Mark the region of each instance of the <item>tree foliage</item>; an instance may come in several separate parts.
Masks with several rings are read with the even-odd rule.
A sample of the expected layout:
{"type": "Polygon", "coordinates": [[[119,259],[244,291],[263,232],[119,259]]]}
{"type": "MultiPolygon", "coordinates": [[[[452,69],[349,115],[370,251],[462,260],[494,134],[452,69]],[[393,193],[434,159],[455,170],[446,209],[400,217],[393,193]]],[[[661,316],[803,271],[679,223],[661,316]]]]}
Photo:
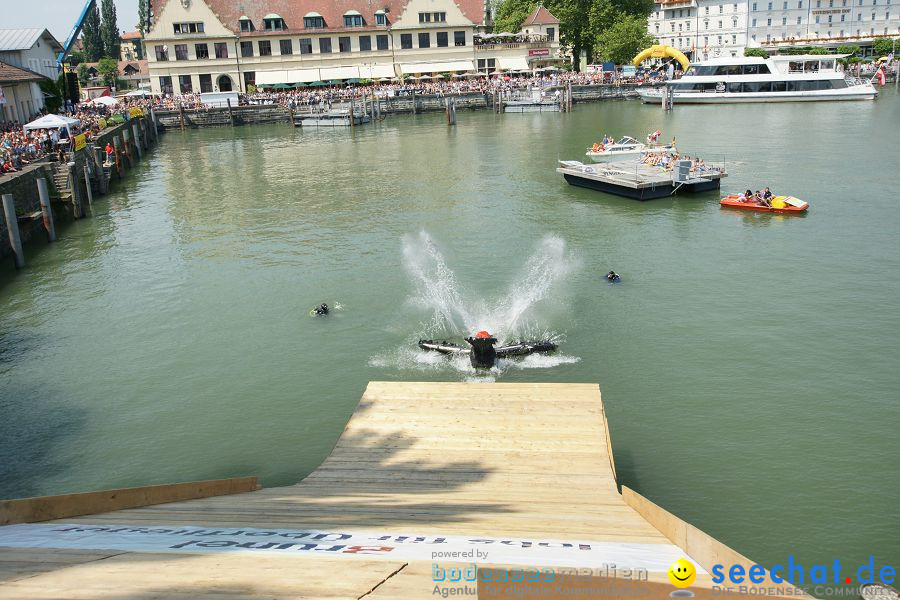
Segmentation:
{"type": "Polygon", "coordinates": [[[881,39],[874,41],[873,48],[877,57],[884,56],[890,53],[893,50],[900,51],[900,38],[894,40],[888,39],[881,39]]]}
{"type": "Polygon", "coordinates": [[[89,68],[85,63],[81,63],[78,67],[77,74],[80,83],[83,87],[88,83],[90,79],[90,75],[89,68]]]}
{"type": "MultiPolygon", "coordinates": [[[[572,67],[578,71],[582,50],[586,54],[588,63],[593,62],[593,56],[600,36],[625,16],[635,16],[644,20],[644,27],[646,31],[646,20],[653,8],[653,0],[543,0],[544,6],[560,20],[560,44],[571,52],[573,60],[572,67]]],[[[497,9],[495,21],[495,31],[518,32],[523,21],[538,6],[538,0],[503,0],[497,9]]]]}
{"type": "Polygon", "coordinates": [[[748,48],[750,47],[744,49],[744,57],[754,57],[769,58],[769,52],[762,48],[748,48]]]}
{"type": "Polygon", "coordinates": [[[101,36],[101,23],[99,11],[94,7],[88,14],[82,28],[84,55],[87,62],[95,62],[104,56],[104,47],[103,40],[101,36]]]}
{"type": "Polygon", "coordinates": [[[45,102],[45,106],[48,112],[53,113],[57,113],[62,105],[62,96],[58,82],[47,79],[42,79],[39,84],[40,89],[44,94],[45,102]]]}
{"type": "Polygon", "coordinates": [[[612,25],[601,33],[597,40],[597,51],[602,60],[623,64],[629,63],[639,51],[655,43],[655,38],[648,33],[646,17],[644,16],[623,14],[618,17],[612,25]]]}
{"type": "Polygon", "coordinates": [[[138,5],[138,19],[137,30],[144,36],[148,31],[148,15],[147,0],[139,0],[138,5]]]}
{"type": "Polygon", "coordinates": [[[98,62],[97,69],[98,73],[106,86],[111,86],[115,85],[116,79],[119,75],[118,67],[118,63],[115,59],[108,57],[104,57],[98,62]]]}
{"type": "Polygon", "coordinates": [[[120,53],[120,36],[117,23],[116,10],[113,0],[102,0],[101,7],[102,20],[101,29],[101,37],[103,41],[104,56],[111,57],[118,60],[120,53]]]}

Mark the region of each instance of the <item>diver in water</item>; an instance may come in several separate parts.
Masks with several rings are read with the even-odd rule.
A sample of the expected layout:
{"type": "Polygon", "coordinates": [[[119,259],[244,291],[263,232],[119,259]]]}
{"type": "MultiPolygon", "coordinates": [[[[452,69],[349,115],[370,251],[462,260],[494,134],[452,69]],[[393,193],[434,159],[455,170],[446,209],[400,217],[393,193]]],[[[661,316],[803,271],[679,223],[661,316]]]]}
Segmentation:
{"type": "Polygon", "coordinates": [[[322,303],[321,305],[313,309],[310,313],[314,316],[327,316],[329,313],[329,309],[326,303],[322,303]]]}
{"type": "Polygon", "coordinates": [[[472,347],[470,353],[470,360],[473,367],[478,368],[490,368],[494,366],[497,357],[497,353],[494,347],[498,340],[492,336],[486,331],[479,331],[472,337],[465,338],[465,341],[469,343],[472,347]]]}
{"type": "Polygon", "coordinates": [[[621,279],[619,275],[613,271],[611,271],[606,275],[606,279],[610,282],[619,282],[621,279]]]}

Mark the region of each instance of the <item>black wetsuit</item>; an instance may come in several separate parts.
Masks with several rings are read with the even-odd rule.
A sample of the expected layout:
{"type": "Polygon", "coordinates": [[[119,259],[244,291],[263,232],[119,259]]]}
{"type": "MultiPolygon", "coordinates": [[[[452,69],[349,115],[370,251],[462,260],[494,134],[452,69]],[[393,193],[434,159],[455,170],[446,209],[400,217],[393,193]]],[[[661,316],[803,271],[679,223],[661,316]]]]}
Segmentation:
{"type": "Polygon", "coordinates": [[[324,316],[328,314],[329,310],[326,304],[323,304],[318,307],[314,309],[314,311],[315,315],[320,316],[324,316]]]}
{"type": "Polygon", "coordinates": [[[483,338],[476,338],[468,337],[464,339],[472,346],[470,353],[470,360],[473,367],[478,368],[492,368],[496,363],[497,353],[493,345],[497,343],[497,339],[493,337],[483,338]]]}

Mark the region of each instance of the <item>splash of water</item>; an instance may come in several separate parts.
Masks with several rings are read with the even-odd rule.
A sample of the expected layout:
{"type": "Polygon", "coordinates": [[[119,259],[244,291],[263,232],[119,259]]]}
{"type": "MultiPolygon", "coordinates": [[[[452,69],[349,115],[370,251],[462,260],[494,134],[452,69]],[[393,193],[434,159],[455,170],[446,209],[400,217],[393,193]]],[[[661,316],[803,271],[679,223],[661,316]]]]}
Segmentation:
{"type": "Polygon", "coordinates": [[[468,380],[491,381],[507,369],[544,368],[576,362],[579,358],[557,354],[526,357],[522,360],[501,360],[490,370],[475,370],[465,355],[450,357],[419,350],[415,344],[419,337],[442,339],[469,335],[480,329],[487,329],[503,343],[524,339],[562,341],[562,334],[541,325],[540,308],[544,301],[551,298],[558,304],[564,279],[576,269],[577,260],[558,236],[545,236],[538,244],[503,295],[490,301],[467,292],[461,285],[436,244],[425,231],[405,238],[403,244],[403,262],[414,288],[407,304],[428,314],[416,334],[411,334],[401,347],[389,354],[369,359],[370,366],[434,371],[451,370],[460,373],[468,380]]]}
{"type": "MultiPolygon", "coordinates": [[[[466,294],[459,284],[454,273],[447,265],[443,255],[426,232],[421,232],[417,237],[405,238],[403,248],[404,264],[414,285],[412,304],[431,313],[431,322],[427,329],[432,333],[442,332],[449,334],[470,334],[480,329],[486,329],[498,337],[507,339],[535,332],[537,325],[528,320],[534,309],[554,291],[558,291],[560,282],[575,269],[577,262],[561,238],[549,235],[543,238],[505,294],[492,302],[466,294]]],[[[542,340],[554,336],[543,335],[542,340]]]]}

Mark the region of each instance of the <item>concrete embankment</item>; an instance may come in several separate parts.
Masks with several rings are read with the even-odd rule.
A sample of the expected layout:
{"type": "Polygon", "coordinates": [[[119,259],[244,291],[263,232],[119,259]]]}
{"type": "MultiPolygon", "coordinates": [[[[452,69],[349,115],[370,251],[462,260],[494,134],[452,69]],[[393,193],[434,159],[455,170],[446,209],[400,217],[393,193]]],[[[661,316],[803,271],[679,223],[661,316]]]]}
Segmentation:
{"type": "MultiPolygon", "coordinates": [[[[160,128],[178,129],[253,124],[294,123],[294,116],[309,110],[305,105],[293,108],[270,104],[191,109],[160,110],[156,112],[160,128]]],[[[472,92],[468,93],[444,95],[430,94],[412,94],[401,96],[376,98],[370,97],[357,99],[352,102],[353,114],[382,116],[390,114],[415,114],[425,112],[442,112],[446,110],[446,99],[452,99],[457,109],[496,110],[504,98],[492,93],[472,92]]],[[[598,85],[586,85],[569,87],[573,103],[637,97],[635,89],[630,86],[598,85]]],[[[340,103],[340,108],[350,108],[350,102],[340,103]]],[[[567,93],[565,88],[560,88],[563,94],[567,93]]]]}
{"type": "Polygon", "coordinates": [[[88,143],[82,136],[76,136],[76,150],[67,153],[65,164],[47,157],[31,164],[21,171],[0,178],[0,197],[3,203],[3,218],[0,222],[0,260],[11,256],[17,269],[25,266],[23,245],[32,240],[44,237],[50,241],[56,240],[57,223],[91,216],[94,196],[108,193],[111,178],[120,178],[143,157],[143,153],[157,141],[159,129],[152,114],[143,114],[136,110],[124,122],[106,127],[88,143]],[[108,158],[104,150],[108,142],[115,151],[108,158]]]}

